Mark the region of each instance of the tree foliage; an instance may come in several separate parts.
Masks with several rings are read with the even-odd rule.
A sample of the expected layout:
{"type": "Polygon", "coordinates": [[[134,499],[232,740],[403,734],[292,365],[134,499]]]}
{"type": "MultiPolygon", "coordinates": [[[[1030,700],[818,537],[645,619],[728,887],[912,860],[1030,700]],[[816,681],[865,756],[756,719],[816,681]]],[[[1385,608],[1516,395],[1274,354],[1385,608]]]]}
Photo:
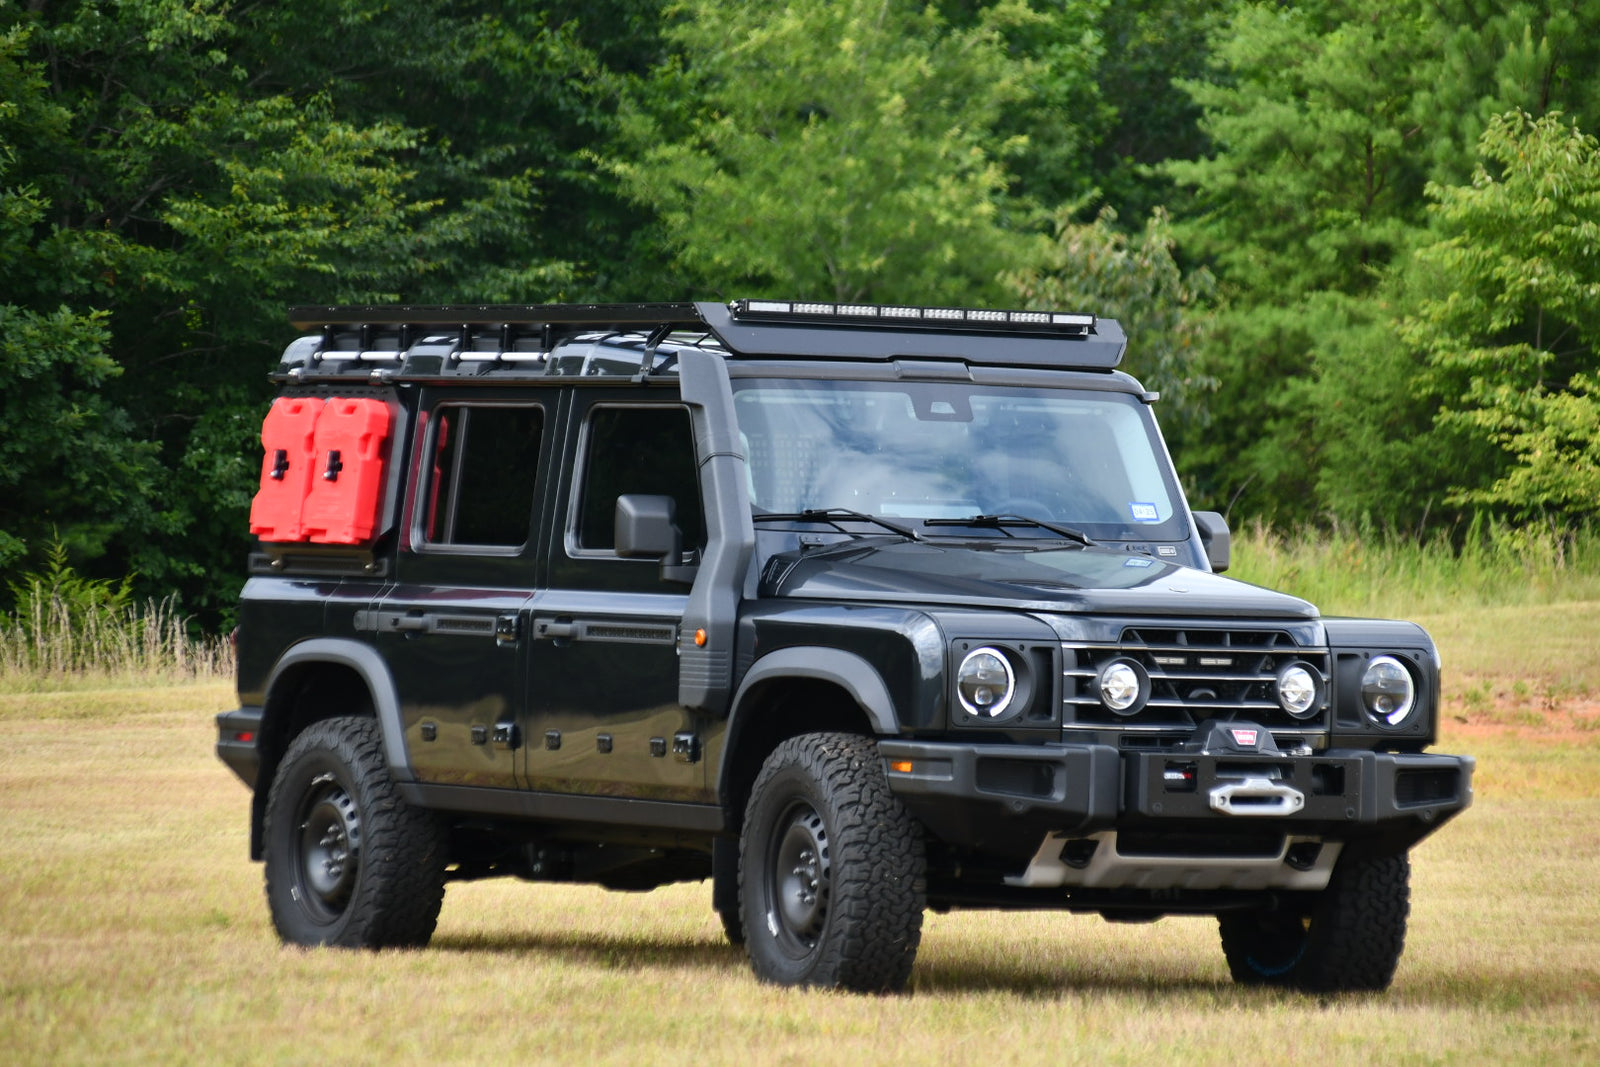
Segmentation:
{"type": "Polygon", "coordinates": [[[1492,118],[1480,141],[1483,160],[1468,186],[1432,186],[1442,237],[1418,255],[1444,279],[1443,295],[1423,302],[1406,329],[1441,379],[1440,422],[1501,447],[1507,462],[1491,478],[1460,478],[1455,487],[1459,500],[1507,506],[1519,513],[1550,511],[1581,516],[1593,513],[1600,498],[1600,285],[1600,143],[1554,114],[1535,119],[1521,111],[1492,118]]]}
{"type": "Polygon", "coordinates": [[[248,542],[244,530],[267,370],[286,339],[283,307],[297,301],[563,298],[582,272],[536,229],[545,164],[570,159],[599,106],[574,87],[595,62],[573,28],[517,4],[383,4],[367,0],[234,7],[220,0],[127,0],[119,4],[0,5],[0,189],[0,253],[3,257],[0,454],[14,460],[0,476],[0,563],[38,554],[53,535],[100,574],[138,573],[149,594],[180,590],[193,608],[226,605],[248,542]],[[521,123],[538,114],[545,137],[525,137],[521,123]]]}
{"type": "Polygon", "coordinates": [[[1209,322],[1199,305],[1212,294],[1213,278],[1204,268],[1185,273],[1174,257],[1175,243],[1167,213],[1159,209],[1151,214],[1142,232],[1129,234],[1115,227],[1117,212],[1105,205],[1089,223],[1079,222],[1070,207],[1058,216],[1055,240],[1037,266],[1009,274],[1007,280],[1025,306],[1046,309],[1083,309],[1118,320],[1131,340],[1124,367],[1166,398],[1168,429],[1203,424],[1206,395],[1214,383],[1201,376],[1194,365],[1209,322]]]}
{"type": "Polygon", "coordinates": [[[728,296],[734,291],[851,301],[980,302],[997,298],[999,273],[1010,261],[1033,254],[1029,237],[1008,225],[1006,158],[1023,150],[1022,137],[994,138],[1003,111],[1026,97],[1033,66],[1006,55],[1003,31],[1040,18],[1018,1],[990,7],[970,29],[951,29],[934,9],[870,0],[776,6],[692,0],[667,35],[682,57],[665,99],[655,82],[644,87],[624,129],[638,158],[614,164],[631,195],[660,214],[677,262],[687,276],[728,296]],[[685,96],[697,104],[689,114],[679,113],[685,96]]]}
{"type": "Polygon", "coordinates": [[[1229,508],[1236,519],[1367,521],[1429,534],[1478,512],[1588,519],[1597,510],[1595,134],[1600,124],[1600,0],[1125,0],[799,0],[783,6],[704,0],[182,0],[49,4],[0,0],[0,569],[21,574],[60,549],[89,581],[135,575],[138,597],[180,594],[183,610],[218,622],[238,580],[269,368],[289,336],[283,306],[295,302],[625,300],[765,294],[847,300],[1063,305],[1123,319],[1130,336],[1128,367],[1164,394],[1168,436],[1197,503],[1229,508]]]}
{"type": "Polygon", "coordinates": [[[1193,210],[1176,225],[1180,246],[1212,264],[1222,301],[1199,366],[1218,380],[1208,433],[1178,449],[1206,501],[1268,518],[1304,520],[1323,515],[1404,525],[1451,520],[1473,501],[1450,488],[1481,476],[1497,462],[1484,436],[1433,423],[1440,397],[1426,360],[1396,333],[1396,325],[1445,281],[1414,251],[1431,241],[1439,219],[1429,213],[1427,191],[1468,181],[1483,124],[1512,106],[1590,114],[1600,101],[1596,83],[1578,73],[1595,46],[1600,6],[1317,0],[1292,4],[1239,3],[1211,38],[1215,69],[1183,84],[1202,109],[1201,127],[1213,141],[1209,157],[1169,164],[1168,173],[1193,192],[1193,210]]]}

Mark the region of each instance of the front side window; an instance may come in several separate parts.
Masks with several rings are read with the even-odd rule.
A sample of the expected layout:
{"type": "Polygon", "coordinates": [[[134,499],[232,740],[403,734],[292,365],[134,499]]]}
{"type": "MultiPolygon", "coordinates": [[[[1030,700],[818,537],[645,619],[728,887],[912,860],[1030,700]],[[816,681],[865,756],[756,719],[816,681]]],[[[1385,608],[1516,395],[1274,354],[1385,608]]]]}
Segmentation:
{"type": "Polygon", "coordinates": [[[585,451],[585,467],[580,492],[576,538],[580,550],[613,550],[616,499],[622,494],[651,494],[671,496],[676,502],[676,519],[686,549],[705,547],[705,528],[699,492],[693,434],[687,410],[680,407],[618,407],[596,407],[589,419],[585,451]]]}
{"type": "Polygon", "coordinates": [[[756,513],[793,513],[809,509],[844,508],[896,519],[945,519],[1004,514],[1068,524],[1105,539],[1180,539],[1185,533],[1175,502],[1179,499],[1151,421],[1138,399],[1121,393],[974,385],[970,383],[901,383],[745,380],[736,382],[735,407],[749,462],[751,500],[756,513]]]}
{"type": "Polygon", "coordinates": [[[522,547],[529,539],[544,420],[542,409],[536,406],[498,406],[447,404],[436,407],[431,416],[430,448],[433,461],[422,518],[423,539],[429,544],[513,548],[522,547]]]}

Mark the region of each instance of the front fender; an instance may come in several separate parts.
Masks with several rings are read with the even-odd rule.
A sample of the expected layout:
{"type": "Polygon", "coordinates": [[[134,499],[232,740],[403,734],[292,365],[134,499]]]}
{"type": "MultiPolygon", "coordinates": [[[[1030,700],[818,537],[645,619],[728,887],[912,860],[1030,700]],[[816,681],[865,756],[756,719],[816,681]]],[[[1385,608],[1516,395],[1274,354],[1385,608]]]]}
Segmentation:
{"type": "Polygon", "coordinates": [[[755,663],[746,674],[737,691],[732,704],[734,715],[738,715],[749,693],[759,684],[779,678],[802,678],[832,682],[848,692],[869,718],[878,735],[893,735],[899,733],[899,726],[888,688],[875,668],[864,658],[854,653],[833,648],[798,646],[772,652],[755,663]]]}

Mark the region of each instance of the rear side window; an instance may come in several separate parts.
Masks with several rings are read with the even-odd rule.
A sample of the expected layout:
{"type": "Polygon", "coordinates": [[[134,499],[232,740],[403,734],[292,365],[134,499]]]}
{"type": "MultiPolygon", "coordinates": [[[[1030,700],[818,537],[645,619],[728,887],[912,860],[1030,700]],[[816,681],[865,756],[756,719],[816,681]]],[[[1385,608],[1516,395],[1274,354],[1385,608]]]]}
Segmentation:
{"type": "Polygon", "coordinates": [[[435,408],[430,438],[433,462],[422,526],[425,541],[431,544],[517,548],[529,540],[543,428],[543,410],[536,406],[494,406],[446,404],[435,408]]]}
{"type": "Polygon", "coordinates": [[[614,548],[615,505],[618,496],[631,493],[669,495],[676,501],[676,518],[686,548],[704,548],[705,529],[699,494],[693,437],[687,409],[676,407],[601,407],[594,410],[589,421],[585,466],[579,507],[577,541],[580,549],[607,550],[614,548]]]}

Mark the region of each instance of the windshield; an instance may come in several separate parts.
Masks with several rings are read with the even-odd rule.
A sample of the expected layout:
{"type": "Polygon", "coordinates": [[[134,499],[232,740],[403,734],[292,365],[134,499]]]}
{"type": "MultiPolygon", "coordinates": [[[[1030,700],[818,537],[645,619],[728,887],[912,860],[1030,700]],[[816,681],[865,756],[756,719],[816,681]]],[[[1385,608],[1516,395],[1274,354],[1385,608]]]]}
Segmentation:
{"type": "MultiPolygon", "coordinates": [[[[1182,539],[1185,525],[1175,506],[1178,497],[1147,411],[1135,397],[1120,393],[947,383],[861,382],[744,379],[735,381],[735,409],[749,463],[751,500],[756,513],[795,513],[811,509],[840,508],[912,521],[1009,514],[1069,525],[1098,538],[1117,540],[1182,539]]],[[[938,534],[963,535],[979,532],[940,525],[938,534]]]]}

